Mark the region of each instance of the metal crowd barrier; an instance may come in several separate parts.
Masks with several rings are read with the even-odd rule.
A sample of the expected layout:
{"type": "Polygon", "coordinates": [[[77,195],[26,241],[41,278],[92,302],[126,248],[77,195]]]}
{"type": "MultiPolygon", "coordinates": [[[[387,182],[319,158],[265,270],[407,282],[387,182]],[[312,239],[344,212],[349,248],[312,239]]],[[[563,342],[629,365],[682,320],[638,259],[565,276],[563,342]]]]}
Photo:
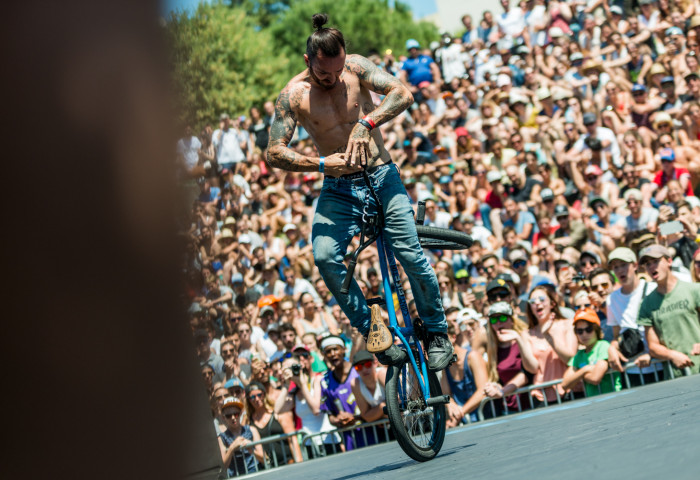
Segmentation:
{"type": "MultiPolygon", "coordinates": [[[[532,392],[536,390],[541,390],[543,395],[543,403],[544,407],[549,406],[546,393],[546,388],[554,388],[557,404],[562,404],[562,397],[555,386],[561,383],[563,379],[557,379],[545,383],[527,386],[519,389],[501,399],[503,404],[503,414],[507,415],[511,413],[519,413],[523,411],[519,395],[527,393],[529,400],[530,408],[534,408],[534,404],[532,392]],[[517,412],[511,412],[508,407],[507,402],[508,397],[516,396],[517,412]]],[[[646,385],[645,375],[653,375],[654,379],[654,383],[661,381],[659,374],[660,371],[664,371],[664,379],[675,379],[674,370],[669,361],[660,361],[653,358],[649,366],[654,366],[660,364],[664,365],[661,370],[655,367],[652,372],[646,373],[641,373],[643,369],[640,369],[640,373],[629,373],[628,370],[639,367],[632,362],[625,364],[622,373],[624,376],[627,388],[631,387],[630,375],[637,375],[642,386],[646,385]]],[[[492,417],[498,416],[494,402],[499,399],[485,397],[481,402],[477,412],[478,421],[482,421],[485,419],[484,410],[489,403],[491,409],[492,417]]],[[[612,383],[614,384],[614,374],[619,372],[610,368],[606,374],[609,375],[612,383]]],[[[690,369],[687,367],[683,369],[683,376],[690,376],[690,369]]],[[[575,397],[571,391],[564,395],[564,398],[572,399],[575,397]]],[[[599,393],[602,393],[600,384],[598,384],[599,393]]],[[[586,395],[585,387],[583,391],[585,397],[586,395]]]]}
{"type": "MultiPolygon", "coordinates": [[[[343,433],[350,432],[354,444],[357,445],[357,430],[361,431],[361,437],[363,441],[363,446],[368,446],[372,437],[375,441],[370,445],[391,441],[388,431],[389,425],[388,419],[373,421],[320,433],[308,434],[301,430],[290,433],[271,436],[255,442],[249,442],[244,449],[252,454],[252,450],[259,444],[265,448],[279,442],[284,458],[279,459],[274,448],[268,448],[271,454],[266,454],[264,469],[267,470],[282,467],[291,459],[287,456],[285,446],[289,446],[288,439],[297,436],[304,461],[338,453],[343,453],[345,449],[343,433]],[[325,437],[330,436],[336,443],[327,443],[332,451],[321,450],[314,441],[314,437],[325,437]],[[373,437],[368,436],[368,430],[372,431],[373,437]],[[384,429],[376,428],[383,425],[384,429]]],[[[239,477],[251,473],[248,469],[247,464],[243,461],[245,472],[239,472],[239,477]]],[[[226,479],[226,468],[222,468],[218,478],[226,479]]],[[[258,464],[258,471],[264,470],[258,464]]],[[[231,462],[236,462],[234,457],[231,462]]]]}

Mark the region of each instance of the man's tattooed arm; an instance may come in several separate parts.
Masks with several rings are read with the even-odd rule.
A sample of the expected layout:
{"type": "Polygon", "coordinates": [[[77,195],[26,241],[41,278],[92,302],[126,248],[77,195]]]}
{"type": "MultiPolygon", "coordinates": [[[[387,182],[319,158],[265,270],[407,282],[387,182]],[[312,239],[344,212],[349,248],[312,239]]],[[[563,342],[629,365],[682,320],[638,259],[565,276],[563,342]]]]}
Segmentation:
{"type": "Polygon", "coordinates": [[[319,159],[302,155],[288,147],[293,137],[297,121],[292,105],[298,105],[303,91],[300,85],[287,85],[280,94],[275,105],[275,117],[270,129],[270,136],[268,146],[267,159],[270,166],[289,171],[317,171],[319,167],[319,159]]]}
{"type": "Polygon", "coordinates": [[[368,115],[374,122],[378,126],[387,122],[398,115],[413,103],[413,97],[409,89],[397,78],[378,68],[373,62],[359,55],[348,55],[345,67],[348,71],[357,75],[363,85],[367,88],[375,92],[385,95],[385,97],[379,106],[375,109],[365,110],[372,113],[368,115]]]}

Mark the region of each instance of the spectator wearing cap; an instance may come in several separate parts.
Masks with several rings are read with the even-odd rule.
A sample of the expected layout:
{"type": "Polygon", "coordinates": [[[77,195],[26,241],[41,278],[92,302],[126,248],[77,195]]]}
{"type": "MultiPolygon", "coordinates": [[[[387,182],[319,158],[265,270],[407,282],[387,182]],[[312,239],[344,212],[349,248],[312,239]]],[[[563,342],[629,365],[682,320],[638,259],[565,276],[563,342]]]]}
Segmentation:
{"type": "MultiPolygon", "coordinates": [[[[384,410],[386,403],[385,384],[386,368],[382,366],[378,366],[374,356],[366,350],[363,349],[356,352],[352,359],[352,367],[358,374],[352,381],[352,391],[359,410],[361,419],[366,422],[372,422],[386,417],[384,410]]],[[[380,431],[377,435],[379,440],[383,439],[385,433],[380,431]]]]}
{"type": "MultiPolygon", "coordinates": [[[[360,420],[360,413],[352,391],[352,382],[358,377],[358,373],[349,361],[345,360],[346,348],[344,340],[338,336],[330,335],[323,339],[320,346],[329,369],[325,374],[321,382],[322,394],[321,410],[328,413],[330,423],[337,428],[342,428],[357,424],[360,420]]],[[[364,445],[362,435],[356,430],[350,430],[343,433],[346,450],[351,450],[364,445]]]]}
{"type": "MultiPolygon", "coordinates": [[[[609,294],[615,289],[615,278],[610,271],[601,267],[595,267],[586,276],[589,286],[590,284],[588,296],[591,302],[592,306],[596,311],[600,320],[600,325],[605,339],[610,342],[613,338],[613,331],[611,327],[607,325],[606,311],[609,294]]],[[[593,251],[588,253],[596,255],[593,251]]]]}
{"type": "Polygon", "coordinates": [[[656,232],[656,225],[658,217],[658,210],[650,207],[642,207],[642,203],[643,197],[641,192],[636,189],[630,189],[625,192],[624,197],[628,209],[630,213],[619,220],[617,224],[622,226],[627,233],[643,230],[648,230],[652,232],[656,232]]]}
{"type": "Polygon", "coordinates": [[[470,59],[463,51],[462,43],[459,39],[456,43],[448,32],[441,33],[441,46],[435,52],[435,59],[439,64],[443,80],[447,84],[451,83],[454,78],[461,78],[467,73],[465,63],[470,59]]]}
{"type": "Polygon", "coordinates": [[[569,390],[583,380],[586,397],[622,390],[620,373],[616,372],[611,375],[606,375],[609,368],[608,361],[608,349],[610,344],[603,339],[599,317],[592,308],[584,308],[577,311],[574,317],[574,330],[579,344],[582,348],[578,350],[576,354],[569,362],[569,366],[563,377],[562,386],[565,390],[569,390]]]}
{"type": "MultiPolygon", "coordinates": [[[[620,148],[614,132],[610,129],[606,127],[598,126],[598,119],[595,113],[589,112],[583,114],[583,122],[587,133],[580,136],[573,146],[569,153],[574,158],[590,148],[585,141],[588,137],[593,137],[599,139],[607,158],[611,159],[615,165],[620,165],[620,148]]],[[[603,170],[608,170],[607,160],[600,165],[603,170]]]]}
{"type": "Polygon", "coordinates": [[[641,264],[653,281],[657,282],[657,288],[643,299],[639,313],[638,324],[645,327],[646,336],[651,356],[663,360],[670,360],[673,365],[675,375],[681,374],[681,369],[689,368],[692,374],[700,373],[700,285],[677,280],[671,269],[672,263],[671,253],[665,246],[654,244],[641,250],[639,256],[641,264]]]}
{"type": "MultiPolygon", "coordinates": [[[[530,328],[529,332],[534,354],[538,362],[538,367],[532,383],[538,384],[561,378],[567,368],[567,364],[577,351],[577,342],[573,329],[573,323],[571,319],[565,319],[557,304],[556,295],[553,290],[544,286],[538,286],[530,292],[527,309],[527,316],[530,328]]],[[[546,389],[546,395],[548,402],[556,401],[556,392],[552,389],[546,389]]],[[[544,401],[543,392],[535,390],[532,395],[539,403],[544,401]]],[[[559,391],[560,395],[564,393],[562,387],[556,387],[559,391]]]]}
{"type": "Polygon", "coordinates": [[[451,428],[466,423],[466,416],[473,422],[477,421],[476,411],[484,395],[484,389],[488,376],[487,365],[482,354],[467,343],[465,349],[457,343],[457,330],[454,324],[449,324],[448,329],[448,335],[457,356],[457,361],[451,364],[444,372],[440,381],[442,392],[450,396],[450,401],[447,406],[447,427],[451,428]]]}
{"type": "Polygon", "coordinates": [[[555,206],[554,215],[560,227],[554,233],[555,243],[571,246],[580,249],[586,241],[587,235],[586,229],[582,222],[571,219],[569,209],[566,205],[559,204],[555,206]]]}
{"type": "MultiPolygon", "coordinates": [[[[505,398],[509,410],[517,411],[519,403],[524,410],[530,406],[524,395],[519,399],[511,394],[516,390],[530,383],[532,376],[538,371],[539,365],[533,351],[527,325],[515,315],[511,305],[506,302],[496,302],[489,307],[486,313],[488,320],[487,327],[488,381],[484,388],[485,395],[491,398],[505,398]]],[[[501,402],[494,402],[496,409],[502,410],[501,402]]]]}
{"type": "MultiPolygon", "coordinates": [[[[406,41],[406,46],[409,56],[403,63],[400,75],[401,81],[409,87],[414,95],[419,93],[419,84],[426,81],[430,83],[435,83],[439,85],[441,82],[441,74],[438,66],[431,57],[420,53],[420,45],[418,41],[414,39],[410,39],[406,41]]],[[[422,100],[418,97],[417,101],[422,100]]]]}
{"type": "MultiPolygon", "coordinates": [[[[516,290],[518,298],[518,303],[527,300],[527,296],[532,287],[542,281],[547,280],[551,280],[546,276],[542,275],[538,272],[534,276],[531,272],[530,254],[523,248],[517,248],[508,253],[508,260],[512,269],[519,277],[519,283],[516,290]]],[[[534,271],[539,271],[536,267],[534,271]]]]}
{"type": "Polygon", "coordinates": [[[587,276],[595,269],[601,267],[601,259],[599,255],[594,251],[589,249],[581,252],[579,259],[578,266],[580,272],[587,276]]]}
{"type": "Polygon", "coordinates": [[[228,114],[224,113],[220,116],[219,128],[214,131],[212,135],[212,142],[216,151],[217,161],[220,168],[225,169],[234,170],[239,163],[245,161],[246,155],[248,135],[234,126],[228,114]]]}
{"type": "Polygon", "coordinates": [[[625,357],[619,350],[620,334],[629,329],[637,329],[644,336],[644,329],[638,325],[637,318],[641,303],[645,297],[655,290],[657,284],[646,280],[637,275],[637,258],[634,252],[626,247],[619,247],[611,252],[608,261],[608,265],[619,281],[620,288],[613,291],[608,298],[606,310],[607,323],[612,329],[613,338],[608,353],[610,367],[621,372],[628,361],[633,360],[637,367],[627,371],[631,374],[637,374],[629,377],[634,387],[641,383],[638,375],[644,374],[644,383],[650,383],[653,379],[654,368],[647,368],[651,359],[647,351],[632,359],[625,357]]]}
{"type": "Polygon", "coordinates": [[[653,183],[656,187],[655,199],[657,203],[662,203],[666,198],[668,191],[667,185],[670,180],[675,180],[679,181],[686,196],[694,196],[691,180],[690,172],[685,168],[675,166],[676,156],[673,148],[661,148],[658,154],[661,161],[661,170],[656,172],[653,179],[653,183]]]}
{"type": "MultiPolygon", "coordinates": [[[[676,92],[675,77],[668,75],[662,78],[660,82],[661,91],[665,101],[660,110],[668,114],[676,114],[680,113],[682,106],[682,101],[676,92]]],[[[655,119],[654,124],[656,130],[659,121],[655,119]]],[[[671,128],[673,125],[671,121],[671,128]]],[[[658,114],[654,117],[657,118],[658,114]]]]}
{"type": "Polygon", "coordinates": [[[243,402],[237,397],[229,397],[224,400],[221,410],[226,430],[218,435],[218,439],[223,462],[223,467],[227,469],[227,478],[239,476],[258,471],[258,462],[264,466],[265,456],[261,445],[246,448],[249,443],[260,441],[260,434],[248,425],[242,425],[240,421],[244,406],[243,402]]]}

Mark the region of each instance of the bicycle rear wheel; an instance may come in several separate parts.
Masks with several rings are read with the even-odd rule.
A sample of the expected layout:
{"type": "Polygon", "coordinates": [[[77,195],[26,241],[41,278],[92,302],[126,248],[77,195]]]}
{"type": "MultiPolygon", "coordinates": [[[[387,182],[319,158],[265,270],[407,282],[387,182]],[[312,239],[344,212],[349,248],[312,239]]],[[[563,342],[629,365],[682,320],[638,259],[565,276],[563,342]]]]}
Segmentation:
{"type": "MultiPolygon", "coordinates": [[[[446,427],[446,416],[444,403],[427,407],[422,393],[418,379],[411,363],[407,362],[400,366],[391,366],[387,372],[386,385],[386,399],[387,411],[390,423],[399,444],[405,453],[414,460],[422,462],[427,461],[435,457],[441,449],[444,439],[446,427]]],[[[428,370],[428,379],[431,396],[438,396],[442,394],[439,382],[435,373],[428,370]]]]}
{"type": "Polygon", "coordinates": [[[473,240],[470,235],[459,231],[442,228],[420,225],[416,225],[417,232],[421,246],[425,248],[431,248],[443,250],[461,250],[469,247],[473,244],[473,240]]]}

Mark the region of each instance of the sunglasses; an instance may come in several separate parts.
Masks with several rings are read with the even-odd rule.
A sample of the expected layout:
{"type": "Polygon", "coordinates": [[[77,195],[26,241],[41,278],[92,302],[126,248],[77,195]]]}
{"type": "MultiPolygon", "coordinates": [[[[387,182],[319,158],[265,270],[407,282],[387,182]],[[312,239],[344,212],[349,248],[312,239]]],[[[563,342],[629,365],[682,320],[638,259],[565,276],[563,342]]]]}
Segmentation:
{"type": "Polygon", "coordinates": [[[595,260],[589,259],[591,260],[583,260],[579,263],[583,266],[593,266],[597,265],[597,262],[595,260]]]}
{"type": "Polygon", "coordinates": [[[461,278],[459,279],[457,279],[457,283],[460,284],[469,284],[469,279],[461,278]]]}
{"type": "Polygon", "coordinates": [[[258,398],[262,398],[263,396],[263,394],[261,393],[257,394],[250,394],[248,395],[249,399],[254,400],[258,398]]]}
{"type": "Polygon", "coordinates": [[[238,413],[224,414],[224,418],[231,419],[240,417],[241,413],[242,412],[236,412],[238,413]]]}
{"type": "Polygon", "coordinates": [[[494,292],[487,294],[488,298],[490,302],[499,301],[504,299],[508,299],[510,297],[510,293],[506,291],[500,291],[498,292],[494,292]]]}
{"type": "Polygon", "coordinates": [[[599,203],[594,204],[592,208],[595,210],[603,209],[605,206],[605,204],[599,202],[599,203]]]}
{"type": "Polygon", "coordinates": [[[607,283],[603,283],[596,285],[592,285],[592,288],[597,289],[607,289],[610,287],[610,283],[609,283],[605,282],[607,283]]]}
{"type": "Polygon", "coordinates": [[[524,260],[515,260],[517,261],[513,262],[512,266],[517,269],[518,268],[520,268],[526,265],[527,262],[524,260]]]}
{"type": "Polygon", "coordinates": [[[230,320],[235,322],[240,321],[244,318],[241,316],[233,316],[229,318],[231,319],[230,320]]]}
{"type": "Polygon", "coordinates": [[[585,303],[585,304],[575,307],[576,312],[577,311],[581,309],[590,308],[592,306],[591,303],[585,303]]]}
{"type": "Polygon", "coordinates": [[[576,334],[578,335],[582,335],[585,333],[591,334],[594,330],[594,327],[592,326],[587,326],[589,327],[581,328],[576,328],[574,329],[576,334]]]}
{"type": "Polygon", "coordinates": [[[359,364],[354,365],[354,367],[356,371],[360,371],[363,369],[367,369],[372,367],[373,365],[373,361],[369,360],[362,363],[357,363],[359,364]]]}
{"type": "Polygon", "coordinates": [[[632,96],[636,97],[644,95],[647,92],[639,91],[638,92],[634,92],[633,91],[632,96]]]}
{"type": "Polygon", "coordinates": [[[507,322],[510,318],[508,315],[502,314],[501,315],[489,317],[491,318],[489,319],[491,324],[503,323],[507,322]]]}
{"type": "Polygon", "coordinates": [[[541,296],[534,297],[529,299],[528,302],[530,305],[534,305],[537,303],[544,303],[547,299],[547,297],[543,295],[541,296]]]}
{"type": "Polygon", "coordinates": [[[230,350],[222,350],[222,355],[232,355],[234,354],[234,350],[232,349],[228,349],[230,350]]]}

